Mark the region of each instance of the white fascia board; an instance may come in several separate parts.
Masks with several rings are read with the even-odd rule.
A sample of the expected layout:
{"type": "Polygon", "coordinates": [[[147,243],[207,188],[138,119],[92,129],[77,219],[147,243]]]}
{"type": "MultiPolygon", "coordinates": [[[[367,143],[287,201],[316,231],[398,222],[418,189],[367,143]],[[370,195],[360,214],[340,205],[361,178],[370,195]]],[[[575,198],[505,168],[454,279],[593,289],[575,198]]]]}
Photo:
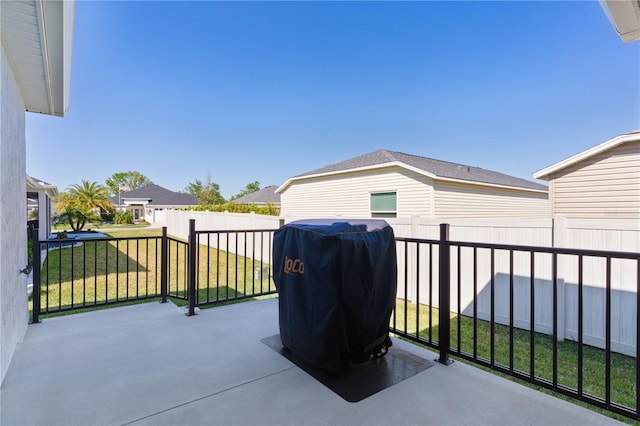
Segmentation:
{"type": "Polygon", "coordinates": [[[529,192],[542,193],[547,194],[548,190],[540,190],[496,184],[475,181],[451,178],[441,177],[418,168],[406,164],[402,162],[395,161],[363,167],[310,175],[300,176],[288,179],[285,183],[276,190],[276,193],[281,193],[290,185],[294,182],[307,179],[329,176],[361,171],[373,170],[397,166],[416,173],[430,178],[434,180],[484,186],[497,188],[510,189],[529,192]]]}
{"type": "Polygon", "coordinates": [[[72,60],[73,42],[75,23],[75,0],[72,0],[65,3],[64,14],[63,45],[63,56],[64,76],[63,85],[64,83],[63,106],[63,114],[67,113],[69,109],[70,97],[71,80],[72,60]]]}
{"type": "Polygon", "coordinates": [[[58,195],[58,189],[56,185],[48,184],[44,182],[39,181],[28,175],[26,177],[27,190],[38,191],[43,191],[52,198],[58,195]]]}
{"type": "Polygon", "coordinates": [[[599,0],[601,6],[610,23],[621,38],[625,43],[640,40],[640,0],[599,0]]]}
{"type": "Polygon", "coordinates": [[[58,190],[57,186],[53,186],[53,185],[48,188],[47,188],[46,192],[49,197],[53,199],[54,198],[58,196],[58,190]]]}
{"type": "Polygon", "coordinates": [[[197,204],[179,205],[172,204],[170,205],[159,205],[153,204],[155,205],[149,206],[149,208],[158,209],[184,209],[189,207],[193,207],[197,206],[197,204]]]}
{"type": "Polygon", "coordinates": [[[436,178],[436,176],[423,170],[413,167],[401,162],[394,161],[374,165],[328,172],[294,177],[289,179],[275,191],[278,194],[282,192],[291,184],[296,181],[342,174],[363,171],[367,171],[396,166],[411,170],[415,172],[432,178],[436,178]]]}
{"type": "Polygon", "coordinates": [[[121,202],[125,205],[145,205],[149,204],[151,200],[149,199],[137,199],[131,198],[127,199],[122,197],[121,202]]]}
{"type": "Polygon", "coordinates": [[[62,117],[68,112],[73,31],[75,12],[75,0],[38,0],[36,4],[40,32],[47,93],[49,104],[49,114],[62,117]]]}
{"type": "Polygon", "coordinates": [[[530,192],[537,193],[548,194],[548,190],[528,188],[517,186],[504,185],[468,180],[464,180],[452,178],[440,177],[436,177],[435,180],[450,182],[455,183],[468,184],[478,186],[482,186],[494,188],[507,189],[520,191],[525,192],[530,192]]]}
{"type": "Polygon", "coordinates": [[[27,175],[26,178],[26,184],[27,190],[36,190],[40,186],[37,181],[33,178],[31,176],[27,175]]]}
{"type": "Polygon", "coordinates": [[[545,168],[538,171],[533,174],[533,177],[537,179],[550,180],[550,175],[569,166],[577,163],[602,152],[624,143],[640,140],[640,131],[636,131],[631,133],[620,135],[568,158],[545,168]]]}

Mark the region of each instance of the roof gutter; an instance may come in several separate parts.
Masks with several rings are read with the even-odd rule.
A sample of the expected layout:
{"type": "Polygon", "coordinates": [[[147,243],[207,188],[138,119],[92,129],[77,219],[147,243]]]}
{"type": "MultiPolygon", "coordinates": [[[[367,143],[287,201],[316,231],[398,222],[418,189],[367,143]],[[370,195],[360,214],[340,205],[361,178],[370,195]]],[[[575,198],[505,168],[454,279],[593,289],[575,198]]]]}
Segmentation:
{"type": "Polygon", "coordinates": [[[48,111],[54,112],[54,94],[53,96],[54,86],[51,74],[53,65],[50,60],[55,56],[50,54],[53,48],[49,48],[56,42],[53,34],[47,33],[47,21],[54,22],[52,15],[55,14],[54,9],[49,6],[47,16],[45,16],[45,12],[44,10],[46,6],[43,1],[35,1],[38,27],[38,32],[40,36],[40,42],[43,60],[42,62],[44,70],[44,80],[48,105],[48,111]]]}
{"type": "Polygon", "coordinates": [[[39,31],[42,56],[43,75],[48,105],[48,114],[61,117],[68,113],[69,105],[71,73],[71,59],[75,13],[75,0],[35,0],[37,24],[39,31]]]}
{"type": "Polygon", "coordinates": [[[39,181],[28,175],[27,174],[26,181],[27,191],[31,190],[32,191],[44,190],[47,195],[52,198],[56,197],[58,194],[58,186],[39,181]]]}

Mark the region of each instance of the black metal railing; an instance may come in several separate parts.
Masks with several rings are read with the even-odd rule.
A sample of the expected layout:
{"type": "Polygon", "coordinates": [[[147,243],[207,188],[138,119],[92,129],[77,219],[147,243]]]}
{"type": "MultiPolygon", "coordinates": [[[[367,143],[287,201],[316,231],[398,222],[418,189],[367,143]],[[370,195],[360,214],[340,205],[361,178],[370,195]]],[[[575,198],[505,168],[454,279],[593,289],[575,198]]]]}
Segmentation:
{"type": "Polygon", "coordinates": [[[277,294],[271,268],[272,262],[272,242],[274,229],[233,230],[215,231],[195,231],[195,221],[191,220],[190,225],[189,236],[191,255],[195,260],[191,265],[189,281],[190,285],[189,314],[193,314],[196,305],[202,306],[238,300],[242,300],[277,294]]]}
{"type": "MultiPolygon", "coordinates": [[[[180,239],[170,237],[166,237],[166,251],[162,253],[167,257],[163,264],[167,266],[162,269],[166,270],[167,278],[167,288],[166,295],[175,299],[188,301],[188,282],[189,260],[189,243],[180,239]]],[[[163,228],[163,234],[167,230],[163,228]]],[[[165,297],[162,301],[166,301],[165,297]]]]}
{"type": "Polygon", "coordinates": [[[34,268],[31,322],[37,323],[42,315],[159,298],[164,303],[169,298],[188,304],[188,315],[195,315],[195,307],[276,294],[271,268],[271,244],[274,230],[195,231],[195,221],[191,220],[189,237],[187,241],[167,236],[167,230],[163,227],[162,236],[116,238],[38,240],[37,229],[32,231],[33,265],[42,265],[34,268]]]}
{"type": "Polygon", "coordinates": [[[161,260],[163,237],[98,238],[78,240],[66,239],[38,241],[38,230],[34,228],[32,232],[33,284],[32,311],[32,322],[37,323],[42,315],[155,298],[161,295],[161,284],[164,277],[161,260]]]}
{"type": "MultiPolygon", "coordinates": [[[[639,353],[640,331],[640,253],[634,253],[450,241],[448,225],[442,224],[438,240],[397,237],[398,292],[390,329],[396,335],[434,349],[439,355],[437,361],[448,365],[456,357],[639,421],[640,396],[637,390],[640,383],[639,353]]],[[[39,322],[39,315],[156,298],[165,303],[169,297],[188,305],[188,315],[195,315],[196,307],[277,294],[271,268],[274,229],[208,231],[195,231],[195,220],[190,220],[187,241],[167,236],[165,227],[161,237],[83,239],[83,245],[71,245],[72,240],[38,241],[37,230],[32,233],[33,257],[34,267],[33,322],[39,322]],[[41,263],[41,253],[47,253],[41,263]]]]}
{"type": "Polygon", "coordinates": [[[391,324],[392,332],[402,337],[435,349],[439,352],[438,362],[448,364],[451,355],[627,417],[639,420],[640,395],[637,390],[640,383],[639,352],[638,348],[640,324],[638,312],[640,281],[640,254],[636,253],[461,242],[448,240],[448,225],[442,225],[440,240],[396,238],[398,250],[398,298],[391,324]]]}

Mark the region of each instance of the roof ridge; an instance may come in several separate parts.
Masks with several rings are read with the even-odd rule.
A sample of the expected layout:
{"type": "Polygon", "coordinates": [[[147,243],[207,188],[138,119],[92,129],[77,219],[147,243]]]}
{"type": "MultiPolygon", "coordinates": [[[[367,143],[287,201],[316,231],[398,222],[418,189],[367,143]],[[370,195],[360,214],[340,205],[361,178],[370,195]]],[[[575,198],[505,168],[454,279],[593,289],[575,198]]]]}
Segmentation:
{"type": "Polygon", "coordinates": [[[399,161],[395,154],[397,154],[397,152],[391,151],[384,149],[382,149],[380,150],[384,157],[393,162],[394,161],[399,161]]]}
{"type": "Polygon", "coordinates": [[[456,162],[449,161],[384,149],[378,150],[336,163],[296,176],[296,178],[317,174],[338,173],[345,170],[365,168],[379,166],[391,163],[397,163],[420,170],[442,179],[451,179],[467,181],[485,184],[501,185],[532,189],[547,189],[544,185],[498,171],[456,162]]]}
{"type": "MultiPolygon", "coordinates": [[[[489,169],[485,169],[479,166],[475,166],[458,162],[451,161],[447,160],[435,159],[437,158],[423,156],[414,154],[410,154],[401,152],[396,153],[410,157],[429,160],[436,162],[449,164],[452,165],[472,168],[480,170],[484,170],[497,173],[502,173],[495,171],[489,169]]],[[[398,159],[399,162],[403,160],[398,159]]]]}

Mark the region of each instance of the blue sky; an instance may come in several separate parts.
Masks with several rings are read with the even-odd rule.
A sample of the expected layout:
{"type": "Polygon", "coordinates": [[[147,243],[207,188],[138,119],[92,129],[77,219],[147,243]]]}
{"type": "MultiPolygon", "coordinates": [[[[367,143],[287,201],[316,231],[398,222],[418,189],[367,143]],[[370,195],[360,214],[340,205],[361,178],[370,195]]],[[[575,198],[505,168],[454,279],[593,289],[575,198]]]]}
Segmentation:
{"type": "Polygon", "coordinates": [[[65,118],[27,114],[27,173],[57,185],[61,191],[83,179],[102,183],[115,172],[137,170],[168,190],[183,190],[190,182],[210,176],[227,198],[241,191],[249,183],[258,180],[262,186],[280,185],[290,177],[382,148],[489,169],[532,180],[532,173],[617,135],[640,128],[640,42],[625,44],[615,33],[597,1],[471,2],[186,2],[78,1],[76,5],[70,108],[65,118]]]}

